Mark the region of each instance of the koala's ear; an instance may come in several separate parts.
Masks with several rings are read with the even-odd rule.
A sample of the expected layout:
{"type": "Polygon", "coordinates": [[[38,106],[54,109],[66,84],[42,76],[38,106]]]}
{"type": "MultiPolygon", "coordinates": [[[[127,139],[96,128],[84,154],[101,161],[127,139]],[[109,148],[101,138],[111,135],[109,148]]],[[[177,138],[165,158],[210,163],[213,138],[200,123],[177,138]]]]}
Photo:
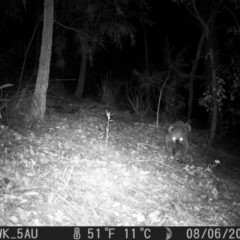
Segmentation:
{"type": "Polygon", "coordinates": [[[188,133],[189,133],[193,130],[192,129],[191,127],[190,124],[186,123],[186,125],[188,133]]]}
{"type": "Polygon", "coordinates": [[[168,132],[170,133],[174,130],[174,126],[172,125],[171,124],[168,128],[168,132]]]}
{"type": "Polygon", "coordinates": [[[189,133],[188,128],[183,128],[182,130],[185,136],[186,135],[189,133]]]}

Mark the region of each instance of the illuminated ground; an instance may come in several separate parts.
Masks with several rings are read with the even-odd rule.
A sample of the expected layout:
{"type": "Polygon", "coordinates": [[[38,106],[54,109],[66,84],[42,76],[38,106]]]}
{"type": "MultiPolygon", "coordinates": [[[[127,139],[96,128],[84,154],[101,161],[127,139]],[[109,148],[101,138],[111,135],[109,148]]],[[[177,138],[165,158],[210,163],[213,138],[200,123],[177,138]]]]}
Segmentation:
{"type": "MultiPolygon", "coordinates": [[[[240,196],[239,179],[237,175],[238,167],[232,168],[227,168],[226,158],[222,159],[223,165],[214,169],[214,173],[206,169],[208,162],[205,149],[198,149],[197,139],[193,139],[189,160],[190,165],[176,163],[166,152],[164,141],[165,130],[161,128],[156,130],[153,122],[148,121],[142,122],[135,116],[98,105],[83,104],[78,106],[78,110],[73,113],[68,113],[49,111],[45,122],[22,126],[19,122],[9,122],[7,126],[1,124],[0,200],[1,206],[0,225],[51,225],[55,226],[70,225],[139,225],[159,226],[174,225],[233,225],[238,224],[240,208],[239,202],[240,196]],[[108,129],[107,124],[106,110],[114,114],[108,129]]],[[[210,162],[217,159],[214,154],[210,162]]]]}

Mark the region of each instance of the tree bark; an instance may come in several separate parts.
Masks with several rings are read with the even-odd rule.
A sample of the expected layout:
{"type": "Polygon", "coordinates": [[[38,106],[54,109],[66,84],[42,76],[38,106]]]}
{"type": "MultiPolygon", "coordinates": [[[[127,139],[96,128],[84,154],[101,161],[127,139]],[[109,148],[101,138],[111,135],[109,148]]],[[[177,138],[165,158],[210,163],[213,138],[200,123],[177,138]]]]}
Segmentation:
{"type": "Polygon", "coordinates": [[[144,43],[145,59],[145,68],[146,72],[149,72],[149,56],[148,52],[149,54],[148,47],[148,42],[147,33],[146,26],[143,26],[144,39],[144,43]]]}
{"type": "Polygon", "coordinates": [[[146,81],[145,86],[146,98],[147,104],[151,109],[151,101],[150,92],[151,90],[150,85],[150,81],[149,77],[150,79],[149,63],[149,59],[148,42],[146,26],[143,27],[144,37],[144,43],[145,59],[145,68],[147,80],[146,78],[147,83],[146,81]]]}
{"type": "Polygon", "coordinates": [[[195,58],[193,64],[192,69],[189,75],[189,93],[188,104],[188,108],[187,119],[190,119],[192,115],[193,102],[194,88],[194,76],[196,72],[197,66],[198,68],[198,64],[200,57],[200,55],[202,50],[205,37],[205,30],[203,30],[202,33],[198,46],[195,58]]]}
{"type": "Polygon", "coordinates": [[[210,130],[210,143],[212,143],[214,141],[216,133],[217,126],[218,112],[218,107],[216,89],[216,68],[215,64],[214,53],[213,49],[211,36],[208,36],[209,48],[210,52],[210,56],[212,68],[212,81],[211,85],[212,91],[212,118],[210,130]]]}
{"type": "Polygon", "coordinates": [[[54,0],[45,0],[44,5],[43,29],[42,36],[42,43],[39,63],[39,67],[37,77],[35,89],[33,96],[30,113],[33,118],[36,119],[43,119],[45,115],[46,105],[46,94],[48,86],[49,75],[50,69],[50,64],[52,49],[53,22],[54,10],[54,0]]]}
{"type": "Polygon", "coordinates": [[[80,100],[82,97],[84,88],[85,80],[86,71],[87,63],[88,59],[87,58],[86,46],[83,45],[81,51],[82,58],[81,61],[81,67],[79,76],[78,80],[78,84],[76,90],[74,94],[75,97],[80,100]]]}
{"type": "Polygon", "coordinates": [[[37,25],[38,25],[36,30],[35,37],[35,66],[33,66],[37,69],[39,66],[39,62],[41,47],[42,28],[42,23],[39,21],[42,21],[43,13],[43,7],[40,0],[34,0],[36,1],[32,2],[34,10],[33,8],[34,17],[33,15],[33,18],[36,26],[37,25]]]}

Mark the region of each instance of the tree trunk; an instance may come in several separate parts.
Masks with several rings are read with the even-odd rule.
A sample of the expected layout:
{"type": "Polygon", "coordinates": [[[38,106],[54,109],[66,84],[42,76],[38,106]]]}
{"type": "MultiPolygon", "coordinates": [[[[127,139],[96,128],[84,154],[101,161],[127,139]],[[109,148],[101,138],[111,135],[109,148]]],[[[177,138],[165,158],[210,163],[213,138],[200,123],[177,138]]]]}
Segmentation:
{"type": "Polygon", "coordinates": [[[85,78],[87,66],[87,60],[88,62],[87,55],[87,54],[84,46],[82,46],[81,52],[82,56],[81,67],[78,79],[78,83],[77,88],[74,94],[75,97],[80,100],[82,98],[85,81],[85,78]]]}
{"type": "MultiPolygon", "coordinates": [[[[211,19],[207,25],[209,26],[209,38],[211,39],[206,39],[205,44],[205,56],[209,55],[210,57],[205,61],[206,81],[207,90],[212,96],[213,97],[212,89],[213,69],[211,57],[211,49],[209,48],[212,48],[212,51],[214,59],[214,62],[215,74],[217,78],[217,68],[219,65],[220,60],[219,58],[219,54],[217,53],[218,47],[217,37],[216,34],[216,30],[214,30],[214,26],[211,27],[211,26],[215,20],[214,20],[216,16],[212,16],[211,19]]],[[[210,109],[208,112],[208,126],[211,126],[212,122],[213,114],[213,109],[210,109]]]]}
{"type": "Polygon", "coordinates": [[[148,48],[148,42],[147,33],[146,26],[143,27],[144,37],[144,42],[145,58],[145,68],[146,72],[149,72],[149,56],[148,51],[149,53],[148,48]]]}
{"type": "Polygon", "coordinates": [[[218,3],[212,11],[207,23],[201,18],[197,9],[196,5],[195,0],[192,0],[193,7],[196,14],[197,18],[205,29],[209,52],[211,67],[211,85],[210,85],[212,96],[212,118],[210,130],[210,144],[213,143],[216,133],[217,126],[218,112],[218,108],[216,88],[216,64],[214,54],[213,41],[212,37],[212,33],[217,13],[218,8],[221,4],[222,0],[218,2],[218,3]]]}
{"type": "Polygon", "coordinates": [[[215,62],[214,53],[213,49],[211,36],[209,34],[208,38],[210,54],[211,63],[212,71],[212,81],[211,85],[212,93],[212,118],[210,132],[210,144],[213,143],[216,134],[218,115],[218,107],[216,89],[216,67],[215,62]]]}
{"type": "Polygon", "coordinates": [[[149,77],[150,79],[149,63],[149,59],[148,42],[146,26],[145,25],[143,29],[144,31],[144,42],[145,58],[145,69],[147,78],[146,81],[147,81],[145,85],[146,98],[147,104],[150,108],[151,107],[151,103],[150,90],[150,82],[149,77]]]}
{"type": "Polygon", "coordinates": [[[82,97],[84,88],[85,80],[86,71],[87,63],[88,59],[87,58],[86,48],[83,46],[82,45],[81,54],[82,54],[81,67],[79,76],[78,80],[78,84],[76,90],[74,94],[75,97],[80,100],[82,97]]]}
{"type": "Polygon", "coordinates": [[[53,22],[54,10],[54,0],[45,0],[44,5],[43,29],[42,36],[42,43],[39,63],[39,67],[37,77],[35,89],[33,96],[31,107],[31,113],[30,111],[31,116],[35,119],[43,119],[45,114],[46,106],[46,94],[48,86],[49,74],[50,68],[50,64],[52,49],[53,22]]]}
{"type": "Polygon", "coordinates": [[[205,30],[203,30],[202,33],[201,38],[199,42],[195,58],[193,64],[192,69],[189,75],[189,93],[188,104],[188,108],[187,119],[190,119],[192,115],[193,102],[194,88],[194,77],[196,70],[198,66],[198,61],[199,63],[200,56],[203,46],[205,35],[205,30]]]}
{"type": "Polygon", "coordinates": [[[36,0],[32,3],[34,8],[33,10],[34,14],[33,18],[36,26],[37,25],[38,25],[36,30],[35,37],[35,69],[38,69],[39,65],[39,61],[41,48],[41,44],[42,30],[42,22],[43,8],[42,4],[40,0],[36,0]]]}

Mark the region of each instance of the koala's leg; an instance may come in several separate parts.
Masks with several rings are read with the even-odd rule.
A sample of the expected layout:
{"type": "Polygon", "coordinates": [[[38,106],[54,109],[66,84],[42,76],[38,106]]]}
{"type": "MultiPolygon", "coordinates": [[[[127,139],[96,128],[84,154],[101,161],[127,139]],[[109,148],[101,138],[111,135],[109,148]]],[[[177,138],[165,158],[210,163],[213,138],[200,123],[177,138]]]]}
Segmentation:
{"type": "Polygon", "coordinates": [[[182,143],[182,148],[181,153],[180,162],[183,162],[184,161],[189,150],[189,143],[187,139],[185,139],[182,143]]]}
{"type": "Polygon", "coordinates": [[[170,134],[166,134],[165,138],[166,146],[168,151],[171,152],[172,148],[173,147],[171,138],[170,134]]]}

